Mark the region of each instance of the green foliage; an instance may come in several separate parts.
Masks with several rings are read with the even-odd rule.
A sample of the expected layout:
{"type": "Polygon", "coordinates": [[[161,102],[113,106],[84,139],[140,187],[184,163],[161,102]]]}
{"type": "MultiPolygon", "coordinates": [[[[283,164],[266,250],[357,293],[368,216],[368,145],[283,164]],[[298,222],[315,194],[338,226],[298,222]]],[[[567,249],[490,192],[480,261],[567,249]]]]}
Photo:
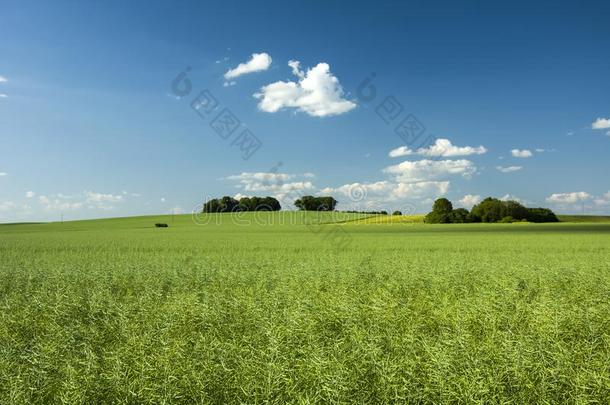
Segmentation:
{"type": "Polygon", "coordinates": [[[457,208],[459,209],[455,209],[450,213],[449,218],[449,222],[452,223],[467,223],[471,222],[469,211],[463,208],[457,208]]]}
{"type": "Polygon", "coordinates": [[[610,321],[609,224],[525,224],[517,226],[333,225],[307,225],[316,217],[320,223],[359,217],[355,214],[304,212],[267,212],[241,214],[266,225],[240,226],[231,222],[233,215],[207,214],[210,224],[196,225],[190,215],[133,218],[0,227],[0,404],[88,403],[507,403],[608,403],[610,378],[608,332],[610,321]],[[354,239],[351,245],[337,251],[323,235],[338,226],[354,239]],[[155,222],[171,225],[162,231],[154,228],[155,222]]]}
{"type": "Polygon", "coordinates": [[[437,199],[433,206],[433,211],[426,215],[424,221],[427,223],[471,223],[482,222],[491,223],[502,222],[502,223],[523,221],[532,222],[558,222],[558,219],[550,209],[542,208],[527,208],[516,201],[504,201],[489,197],[480,203],[474,206],[470,213],[466,209],[460,208],[453,210],[451,202],[445,198],[437,199]]]}
{"type": "Polygon", "coordinates": [[[400,216],[403,215],[401,211],[397,210],[393,212],[392,215],[400,216]]]}
{"type": "Polygon", "coordinates": [[[232,212],[255,211],[279,211],[281,206],[278,200],[272,197],[245,197],[239,200],[239,201],[229,196],[225,196],[219,199],[213,199],[206,202],[203,207],[203,213],[223,213],[232,212]]]}
{"type": "Polygon", "coordinates": [[[558,217],[550,209],[542,208],[529,208],[527,218],[528,222],[538,223],[549,222],[559,222],[558,217]]]}
{"type": "Polygon", "coordinates": [[[294,202],[295,206],[300,210],[307,211],[334,211],[337,201],[332,197],[322,197],[304,196],[294,202]]]}
{"type": "Polygon", "coordinates": [[[451,202],[448,199],[444,198],[440,198],[435,201],[433,207],[432,211],[439,213],[445,214],[449,214],[453,210],[453,206],[451,202]]]}

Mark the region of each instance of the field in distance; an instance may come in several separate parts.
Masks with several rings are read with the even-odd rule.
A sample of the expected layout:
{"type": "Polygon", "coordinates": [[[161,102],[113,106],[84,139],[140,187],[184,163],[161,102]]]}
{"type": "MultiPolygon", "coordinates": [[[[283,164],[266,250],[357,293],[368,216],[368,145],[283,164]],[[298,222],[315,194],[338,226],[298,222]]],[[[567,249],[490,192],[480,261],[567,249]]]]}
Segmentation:
{"type": "Polygon", "coordinates": [[[347,402],[370,403],[405,402],[508,402],[519,403],[610,402],[610,221],[563,217],[571,223],[545,224],[503,224],[423,225],[413,218],[339,213],[278,213],[213,214],[193,218],[189,215],[124,218],[44,224],[0,225],[0,403],[44,403],[55,397],[69,403],[120,403],[347,402]],[[167,223],[169,228],[155,228],[154,223],[167,223]]]}

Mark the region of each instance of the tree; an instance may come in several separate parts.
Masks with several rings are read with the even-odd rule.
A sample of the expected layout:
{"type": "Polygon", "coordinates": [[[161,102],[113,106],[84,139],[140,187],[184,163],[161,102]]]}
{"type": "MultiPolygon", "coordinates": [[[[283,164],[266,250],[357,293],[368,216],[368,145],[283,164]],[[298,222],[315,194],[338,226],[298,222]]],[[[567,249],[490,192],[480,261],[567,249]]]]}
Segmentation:
{"type": "Polygon", "coordinates": [[[448,199],[444,198],[440,198],[434,202],[432,212],[426,215],[423,222],[430,223],[451,223],[451,214],[453,210],[452,203],[448,199]]]}
{"type": "Polygon", "coordinates": [[[434,212],[441,213],[450,214],[453,209],[453,207],[452,202],[445,198],[440,198],[435,201],[432,209],[434,212]]]}
{"type": "Polygon", "coordinates": [[[470,215],[470,214],[467,209],[461,208],[459,208],[454,210],[449,214],[449,218],[451,223],[467,223],[471,222],[470,215]]]}
{"type": "Polygon", "coordinates": [[[471,211],[473,217],[480,219],[481,222],[497,222],[506,216],[506,208],[502,201],[494,198],[488,197],[480,203],[474,206],[471,211]]]}
{"type": "Polygon", "coordinates": [[[528,214],[526,219],[530,222],[538,223],[547,222],[559,222],[559,220],[553,211],[549,209],[545,208],[528,208],[528,214]]]}
{"type": "Polygon", "coordinates": [[[397,216],[401,216],[403,215],[401,211],[397,210],[393,212],[392,215],[397,216]]]}
{"type": "Polygon", "coordinates": [[[294,202],[295,206],[300,210],[307,211],[334,211],[336,206],[337,202],[333,197],[322,197],[304,196],[294,202]]]}
{"type": "Polygon", "coordinates": [[[219,199],[213,199],[205,203],[203,207],[203,212],[206,213],[231,212],[254,211],[277,211],[281,210],[281,206],[278,200],[272,197],[243,197],[238,201],[230,196],[226,196],[219,199]]]}

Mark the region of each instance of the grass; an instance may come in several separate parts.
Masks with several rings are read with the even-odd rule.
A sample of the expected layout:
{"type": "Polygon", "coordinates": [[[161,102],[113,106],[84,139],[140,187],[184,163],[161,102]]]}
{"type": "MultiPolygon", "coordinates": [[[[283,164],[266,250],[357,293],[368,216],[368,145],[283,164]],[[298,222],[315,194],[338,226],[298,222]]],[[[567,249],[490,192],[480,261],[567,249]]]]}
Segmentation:
{"type": "Polygon", "coordinates": [[[266,213],[256,217],[251,214],[241,216],[250,226],[237,226],[230,215],[212,215],[207,225],[196,225],[189,216],[130,218],[62,223],[0,226],[0,403],[280,403],[351,402],[610,403],[610,223],[425,225],[421,224],[362,224],[353,213],[338,217],[266,213]],[[154,229],[156,221],[170,224],[168,229],[154,229]]]}

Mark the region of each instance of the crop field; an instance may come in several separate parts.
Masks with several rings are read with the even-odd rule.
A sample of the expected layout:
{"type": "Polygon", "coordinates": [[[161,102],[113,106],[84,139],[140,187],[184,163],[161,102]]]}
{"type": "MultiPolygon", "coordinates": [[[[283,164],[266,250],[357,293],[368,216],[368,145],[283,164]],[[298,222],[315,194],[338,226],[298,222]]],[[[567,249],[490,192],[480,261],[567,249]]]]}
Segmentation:
{"type": "Polygon", "coordinates": [[[353,214],[247,213],[236,220],[232,214],[213,214],[193,221],[190,216],[129,218],[45,224],[0,225],[0,403],[320,403],[610,403],[610,223],[424,225],[414,220],[365,220],[353,214]],[[169,228],[154,228],[155,222],[166,222],[169,228]]]}

